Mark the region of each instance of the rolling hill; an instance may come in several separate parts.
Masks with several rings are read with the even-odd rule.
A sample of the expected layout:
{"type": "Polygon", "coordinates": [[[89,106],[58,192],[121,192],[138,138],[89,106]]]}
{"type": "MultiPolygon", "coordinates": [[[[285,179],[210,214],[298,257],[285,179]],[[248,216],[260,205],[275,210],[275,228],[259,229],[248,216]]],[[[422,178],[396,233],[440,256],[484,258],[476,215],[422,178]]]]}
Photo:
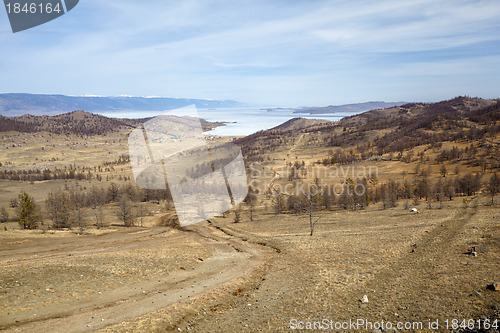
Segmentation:
{"type": "Polygon", "coordinates": [[[340,149],[343,157],[337,157],[336,162],[341,164],[357,162],[388,154],[397,154],[400,159],[403,153],[419,146],[432,146],[439,150],[439,145],[445,142],[454,143],[472,143],[479,148],[476,154],[471,155],[467,163],[474,165],[485,163],[492,169],[500,168],[500,156],[491,153],[491,149],[499,150],[500,144],[497,139],[500,128],[500,101],[466,97],[458,97],[453,99],[432,104],[416,103],[372,111],[344,118],[340,121],[285,131],[276,128],[259,132],[238,140],[248,161],[262,161],[265,155],[281,150],[292,143],[302,134],[307,134],[307,140],[301,140],[301,147],[309,151],[317,151],[327,149],[340,149]]]}
{"type": "MultiPolygon", "coordinates": [[[[111,118],[82,111],[73,111],[73,112],[52,116],[41,116],[25,115],[11,118],[0,116],[0,132],[15,131],[29,133],[40,132],[44,131],[57,134],[94,135],[102,135],[113,132],[119,132],[129,130],[137,127],[151,118],[135,119],[125,119],[111,118]]],[[[207,130],[212,129],[218,126],[224,126],[224,123],[212,123],[201,119],[202,129],[207,130]]]]}

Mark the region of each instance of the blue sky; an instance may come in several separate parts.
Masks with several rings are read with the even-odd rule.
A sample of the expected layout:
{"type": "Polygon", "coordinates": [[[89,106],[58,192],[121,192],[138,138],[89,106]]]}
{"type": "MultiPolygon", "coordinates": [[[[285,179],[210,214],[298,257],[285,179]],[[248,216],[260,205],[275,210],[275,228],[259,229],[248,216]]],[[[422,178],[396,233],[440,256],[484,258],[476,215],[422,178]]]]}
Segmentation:
{"type": "Polygon", "coordinates": [[[311,0],[248,0],[228,1],[206,0],[80,0],[79,5],[62,17],[36,28],[12,34],[5,10],[0,7],[0,92],[56,93],[74,95],[105,95],[164,96],[219,99],[229,99],[264,105],[289,106],[342,104],[374,100],[397,101],[436,101],[461,95],[500,98],[500,1],[496,0],[417,0],[381,0],[375,1],[351,0],[333,1],[311,0]]]}

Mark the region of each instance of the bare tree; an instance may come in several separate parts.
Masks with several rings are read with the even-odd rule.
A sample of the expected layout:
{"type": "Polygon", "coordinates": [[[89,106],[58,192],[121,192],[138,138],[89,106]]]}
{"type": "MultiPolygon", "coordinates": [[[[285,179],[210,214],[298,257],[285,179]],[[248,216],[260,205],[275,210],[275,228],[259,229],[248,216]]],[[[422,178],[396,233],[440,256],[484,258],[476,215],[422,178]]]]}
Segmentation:
{"type": "Polygon", "coordinates": [[[273,194],[272,201],[275,215],[279,214],[283,212],[285,208],[285,195],[278,191],[274,193],[273,194]]]}
{"type": "Polygon", "coordinates": [[[435,190],[434,187],[430,186],[429,187],[426,193],[426,199],[428,206],[429,209],[432,209],[432,202],[435,194],[435,190]]]}
{"type": "Polygon", "coordinates": [[[9,216],[7,210],[3,207],[2,207],[0,215],[0,222],[5,223],[3,222],[7,222],[9,220],[9,216]]]}
{"type": "Polygon", "coordinates": [[[129,227],[133,226],[133,212],[132,208],[133,208],[131,200],[125,195],[123,195],[118,202],[118,212],[117,214],[121,221],[123,222],[124,226],[129,227]]]}
{"type": "Polygon", "coordinates": [[[140,217],[140,226],[143,227],[143,217],[144,215],[143,210],[143,206],[139,203],[137,206],[137,216],[140,217]]]}
{"type": "Polygon", "coordinates": [[[11,199],[9,204],[11,208],[17,208],[18,206],[18,199],[16,198],[12,198],[14,199],[11,199]]]}
{"type": "Polygon", "coordinates": [[[98,206],[94,211],[94,221],[95,219],[97,229],[104,227],[104,212],[102,206],[98,206]]]}
{"type": "Polygon", "coordinates": [[[50,218],[53,222],[53,227],[57,229],[64,228],[68,228],[71,226],[73,205],[70,199],[69,194],[65,191],[54,193],[50,192],[45,202],[47,212],[50,218]]]}
{"type": "Polygon", "coordinates": [[[257,204],[258,200],[256,191],[251,187],[249,187],[248,192],[248,194],[244,201],[247,205],[249,210],[250,217],[250,221],[253,221],[253,217],[255,208],[257,204]]]}
{"type": "Polygon", "coordinates": [[[492,201],[491,202],[492,206],[494,203],[494,196],[498,193],[500,192],[500,177],[496,174],[498,173],[494,173],[490,178],[490,179],[487,185],[487,189],[491,196],[492,201]]]}
{"type": "Polygon", "coordinates": [[[84,212],[81,208],[78,204],[73,214],[74,224],[74,225],[78,226],[78,231],[80,234],[84,232],[84,227],[86,223],[86,216],[84,212]]]}
{"type": "Polygon", "coordinates": [[[318,200],[320,197],[320,195],[318,191],[318,187],[313,185],[308,187],[308,191],[305,195],[306,203],[305,209],[308,216],[309,217],[310,235],[311,237],[313,234],[315,225],[321,217],[314,218],[316,219],[313,222],[313,214],[317,211],[318,207],[318,200]]]}
{"type": "Polygon", "coordinates": [[[240,210],[240,206],[239,205],[234,208],[235,218],[233,222],[234,223],[239,223],[241,220],[240,210]]]}
{"type": "Polygon", "coordinates": [[[399,183],[391,179],[388,183],[383,185],[382,189],[383,197],[383,207],[384,209],[392,207],[395,207],[397,202],[399,191],[399,183]]]}
{"type": "Polygon", "coordinates": [[[322,191],[323,200],[325,207],[327,210],[331,210],[336,201],[335,194],[334,192],[329,190],[331,189],[327,187],[322,191]]]}
{"type": "Polygon", "coordinates": [[[304,214],[308,216],[310,232],[310,236],[314,235],[313,234],[315,225],[321,217],[316,217],[313,215],[317,212],[318,206],[318,202],[322,199],[321,195],[317,186],[313,184],[302,188],[306,190],[298,196],[294,201],[294,207],[296,212],[304,214]]]}
{"type": "Polygon", "coordinates": [[[447,169],[445,165],[443,164],[440,169],[440,171],[443,177],[446,177],[447,171],[447,169]]]}

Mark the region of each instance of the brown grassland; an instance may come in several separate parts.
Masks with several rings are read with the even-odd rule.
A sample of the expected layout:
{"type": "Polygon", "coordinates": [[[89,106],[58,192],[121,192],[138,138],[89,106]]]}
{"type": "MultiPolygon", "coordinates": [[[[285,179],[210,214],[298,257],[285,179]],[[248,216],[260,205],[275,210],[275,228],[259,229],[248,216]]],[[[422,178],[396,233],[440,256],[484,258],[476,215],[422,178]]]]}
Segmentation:
{"type": "MultiPolygon", "coordinates": [[[[322,324],[362,319],[368,322],[415,323],[398,332],[430,331],[429,322],[440,320],[436,332],[468,331],[462,327],[451,328],[452,320],[480,320],[499,321],[500,291],[489,290],[488,285],[500,280],[500,198],[489,195],[486,184],[498,167],[499,133],[495,132],[480,139],[445,140],[439,145],[419,142],[406,149],[387,150],[386,146],[367,145],[399,130],[393,123],[358,133],[355,126],[362,126],[363,118],[354,118],[334,126],[315,123],[311,126],[278,133],[268,132],[239,141],[245,154],[249,180],[258,187],[255,206],[243,202],[239,208],[195,225],[181,228],[170,222],[176,214],[168,201],[148,198],[131,202],[133,227],[125,227],[120,219],[118,199],[105,201],[98,207],[82,206],[84,224],[54,229],[45,200],[49,194],[63,191],[85,193],[95,188],[135,186],[130,163],[116,160],[127,154],[127,129],[103,135],[84,136],[72,134],[0,132],[0,170],[90,170],[93,175],[84,179],[0,180],[0,209],[5,209],[10,219],[0,225],[0,332],[264,332],[287,331],[298,321],[322,324]],[[310,213],[316,222],[312,237],[308,214],[274,208],[280,188],[295,188],[320,181],[327,185],[343,184],[359,177],[364,171],[373,197],[365,206],[343,209],[338,205],[316,208],[310,213]],[[434,196],[398,196],[394,207],[374,198],[381,185],[390,181],[414,183],[423,179],[431,184],[469,174],[478,175],[482,185],[473,195],[455,193],[451,199],[434,196]],[[10,203],[22,191],[27,192],[38,206],[38,229],[22,230],[15,219],[16,209],[10,203]],[[320,163],[334,155],[337,148],[361,157],[348,163],[320,163]],[[458,159],[437,162],[444,150],[459,149],[464,151],[472,145],[475,152],[458,159]],[[291,168],[296,163],[304,166],[299,175],[290,176],[291,168]],[[101,226],[96,222],[99,208],[105,219],[101,226]],[[336,146],[325,142],[339,139],[344,140],[336,146]],[[359,301],[366,295],[368,303],[359,301]]],[[[447,134],[445,120],[438,126],[418,132],[447,134]]],[[[464,106],[486,107],[492,103],[465,99],[464,106]]],[[[496,121],[480,125],[464,121],[463,128],[499,125],[496,121]]],[[[362,326],[358,331],[378,332],[375,328],[362,326]]],[[[324,331],[318,325],[306,331],[324,331]]],[[[347,327],[331,331],[357,331],[347,327]]],[[[416,106],[408,112],[420,112],[421,106],[416,106]]]]}

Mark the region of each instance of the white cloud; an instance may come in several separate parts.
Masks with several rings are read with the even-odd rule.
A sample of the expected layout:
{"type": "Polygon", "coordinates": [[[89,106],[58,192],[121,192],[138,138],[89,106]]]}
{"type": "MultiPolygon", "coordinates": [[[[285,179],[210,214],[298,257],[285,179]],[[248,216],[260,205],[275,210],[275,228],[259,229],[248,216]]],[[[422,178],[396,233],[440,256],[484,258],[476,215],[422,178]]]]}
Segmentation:
{"type": "MultiPolygon", "coordinates": [[[[446,84],[445,76],[460,73],[464,81],[474,71],[490,77],[500,74],[498,67],[485,70],[491,63],[500,50],[494,43],[500,40],[500,2],[495,0],[471,1],[454,0],[438,1],[425,0],[393,1],[285,1],[243,0],[236,2],[217,0],[151,1],[147,3],[128,0],[85,0],[74,11],[48,25],[24,34],[0,35],[4,61],[0,63],[0,90],[59,92],[76,94],[197,96],[277,103],[279,99],[288,104],[292,100],[299,104],[335,103],[339,95],[351,100],[358,96],[360,101],[370,93],[366,91],[376,78],[386,78],[391,81],[377,83],[389,91],[400,84],[405,76],[434,77],[438,72],[444,78],[435,84],[446,84]],[[487,55],[472,51],[477,43],[494,42],[487,55]],[[461,48],[470,51],[466,56],[448,50],[461,48]],[[426,59],[418,59],[419,52],[427,52],[426,59]],[[39,34],[50,30],[56,33],[39,34]]],[[[382,91],[374,88],[374,94],[382,91]]]]}

